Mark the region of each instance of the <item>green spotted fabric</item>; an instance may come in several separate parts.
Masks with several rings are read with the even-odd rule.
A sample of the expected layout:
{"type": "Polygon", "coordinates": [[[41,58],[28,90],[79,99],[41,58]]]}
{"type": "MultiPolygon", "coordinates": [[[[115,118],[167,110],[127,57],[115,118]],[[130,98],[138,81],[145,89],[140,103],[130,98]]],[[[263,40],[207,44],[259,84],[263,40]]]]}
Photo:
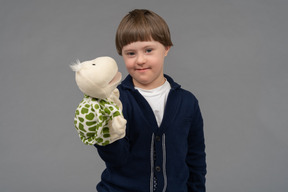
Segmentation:
{"type": "Polygon", "coordinates": [[[98,145],[104,146],[111,143],[110,139],[111,135],[109,126],[111,125],[111,121],[116,117],[120,116],[124,116],[119,108],[114,102],[102,99],[93,98],[86,95],[85,94],[83,99],[78,106],[75,113],[74,124],[80,138],[84,144],[91,145],[97,144],[98,145]]]}

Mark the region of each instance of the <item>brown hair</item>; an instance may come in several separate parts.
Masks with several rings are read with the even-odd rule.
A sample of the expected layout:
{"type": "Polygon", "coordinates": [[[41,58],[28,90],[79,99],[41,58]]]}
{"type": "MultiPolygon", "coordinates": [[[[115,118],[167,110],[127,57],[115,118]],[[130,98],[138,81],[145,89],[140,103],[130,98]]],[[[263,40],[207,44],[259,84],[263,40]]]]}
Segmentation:
{"type": "Polygon", "coordinates": [[[153,12],[145,9],[135,9],[127,14],[122,20],[119,25],[116,34],[116,48],[119,55],[122,55],[122,49],[124,46],[137,41],[148,41],[152,40],[157,41],[166,47],[173,45],[170,35],[170,31],[168,26],[164,20],[160,16],[153,12]]]}

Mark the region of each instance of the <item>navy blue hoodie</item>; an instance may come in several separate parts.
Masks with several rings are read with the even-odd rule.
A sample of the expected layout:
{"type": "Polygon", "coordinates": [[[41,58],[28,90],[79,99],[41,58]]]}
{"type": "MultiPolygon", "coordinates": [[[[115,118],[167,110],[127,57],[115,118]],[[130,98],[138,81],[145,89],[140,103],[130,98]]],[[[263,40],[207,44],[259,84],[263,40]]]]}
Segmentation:
{"type": "Polygon", "coordinates": [[[206,159],[203,128],[203,121],[197,99],[193,94],[181,88],[179,84],[175,83],[172,78],[166,75],[165,76],[171,86],[166,105],[162,122],[159,128],[154,115],[148,103],[142,95],[135,89],[132,81],[132,77],[129,74],[123,82],[118,86],[120,93],[120,99],[123,105],[123,115],[127,121],[126,134],[124,138],[106,146],[101,146],[95,145],[100,156],[106,162],[106,168],[102,174],[101,181],[97,186],[98,192],[151,192],[154,190],[164,192],[205,192],[206,159]]]}

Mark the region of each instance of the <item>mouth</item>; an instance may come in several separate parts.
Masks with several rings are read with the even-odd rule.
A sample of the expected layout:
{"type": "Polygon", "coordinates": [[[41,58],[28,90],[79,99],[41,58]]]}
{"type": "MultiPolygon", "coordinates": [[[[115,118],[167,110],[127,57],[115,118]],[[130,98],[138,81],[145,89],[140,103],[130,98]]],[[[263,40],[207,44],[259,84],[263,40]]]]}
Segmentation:
{"type": "Polygon", "coordinates": [[[109,83],[109,85],[113,85],[119,83],[121,81],[122,75],[120,72],[117,72],[115,76],[113,78],[109,83]]]}
{"type": "Polygon", "coordinates": [[[140,69],[136,69],[136,71],[143,72],[147,71],[147,70],[151,68],[142,68],[140,69]]]}

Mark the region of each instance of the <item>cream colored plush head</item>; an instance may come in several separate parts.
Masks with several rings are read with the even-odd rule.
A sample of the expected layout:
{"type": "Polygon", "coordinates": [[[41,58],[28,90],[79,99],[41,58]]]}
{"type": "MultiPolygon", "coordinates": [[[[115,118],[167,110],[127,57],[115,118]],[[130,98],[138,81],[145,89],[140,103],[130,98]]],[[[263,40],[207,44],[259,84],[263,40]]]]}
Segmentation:
{"type": "Polygon", "coordinates": [[[72,70],[75,71],[75,76],[76,82],[80,90],[85,94],[92,97],[104,99],[109,97],[112,92],[117,86],[120,83],[122,76],[120,72],[118,72],[118,68],[117,64],[113,58],[109,57],[99,57],[89,61],[85,61],[81,63],[79,61],[71,66],[72,70]]]}

